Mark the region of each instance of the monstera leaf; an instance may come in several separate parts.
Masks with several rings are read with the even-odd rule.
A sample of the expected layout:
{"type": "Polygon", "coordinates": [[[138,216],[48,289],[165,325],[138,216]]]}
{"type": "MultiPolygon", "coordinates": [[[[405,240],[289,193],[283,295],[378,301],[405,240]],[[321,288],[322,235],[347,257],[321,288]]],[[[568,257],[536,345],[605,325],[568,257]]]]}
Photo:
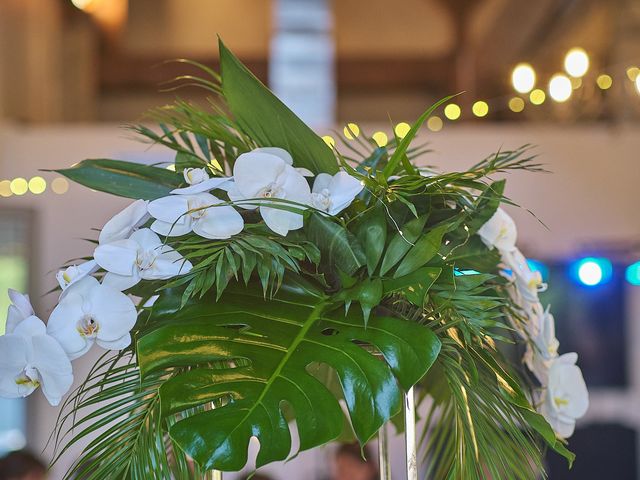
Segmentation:
{"type": "Polygon", "coordinates": [[[143,377],[168,369],[182,368],[181,373],[170,377],[159,389],[163,416],[182,418],[170,427],[170,435],[174,442],[204,468],[232,471],[241,469],[246,464],[249,440],[254,435],[260,442],[257,466],[285,458],[290,454],[291,440],[285,410],[294,412],[302,451],[335,439],[343,432],[344,416],[336,397],[312,372],[319,364],[329,366],[338,376],[354,431],[362,444],[370,439],[383,423],[401,410],[403,393],[423,377],[438,355],[441,345],[436,335],[424,326],[398,318],[373,315],[365,328],[362,316],[354,309],[345,317],[343,309],[336,309],[326,296],[312,286],[288,279],[274,298],[265,301],[260,288],[230,287],[217,303],[212,300],[195,302],[178,311],[177,307],[164,308],[161,302],[150,320],[160,326],[142,336],[138,342],[137,354],[143,377]],[[223,406],[207,411],[193,409],[223,399],[223,406]],[[214,368],[226,360],[227,368],[214,368]]]}

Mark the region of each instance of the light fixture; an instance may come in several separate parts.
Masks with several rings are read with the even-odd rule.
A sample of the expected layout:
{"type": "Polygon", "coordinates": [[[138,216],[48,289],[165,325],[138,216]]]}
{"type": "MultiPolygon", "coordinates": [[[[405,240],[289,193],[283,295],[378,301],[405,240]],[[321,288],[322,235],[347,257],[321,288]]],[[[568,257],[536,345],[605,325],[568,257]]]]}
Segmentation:
{"type": "Polygon", "coordinates": [[[586,257],[575,263],[572,267],[573,275],[576,280],[583,285],[588,286],[597,286],[608,282],[612,276],[612,264],[608,259],[595,257],[586,257]]]}
{"type": "Polygon", "coordinates": [[[401,122],[396,125],[394,131],[397,137],[401,139],[405,137],[409,132],[411,130],[411,126],[407,123],[405,122],[401,122]]]}
{"type": "Polygon", "coordinates": [[[454,103],[450,103],[445,107],[444,112],[445,116],[450,120],[456,120],[460,117],[461,113],[461,109],[458,105],[454,103]]]}
{"type": "Polygon", "coordinates": [[[436,132],[440,131],[443,127],[443,122],[441,118],[437,116],[431,116],[427,121],[427,125],[428,129],[434,132],[436,132]]]}
{"type": "Polygon", "coordinates": [[[347,139],[352,140],[360,135],[360,129],[358,125],[354,123],[349,123],[344,127],[343,131],[344,135],[347,139]]]}
{"type": "Polygon", "coordinates": [[[625,275],[627,282],[635,286],[640,286],[640,260],[626,267],[625,275]]]}
{"type": "Polygon", "coordinates": [[[388,142],[388,138],[387,134],[381,131],[380,131],[373,133],[372,138],[379,147],[384,147],[386,146],[388,142]]]}
{"type": "Polygon", "coordinates": [[[606,74],[602,74],[597,77],[597,78],[596,82],[599,88],[603,90],[605,90],[609,89],[612,85],[613,81],[612,77],[606,74]]]}
{"type": "Polygon", "coordinates": [[[556,74],[550,79],[549,86],[549,93],[552,99],[557,102],[563,102],[567,101],[570,97],[572,93],[573,88],[570,79],[566,76],[562,74],[556,74]]]}
{"type": "Polygon", "coordinates": [[[511,80],[512,80],[512,84],[515,90],[520,93],[529,93],[534,88],[536,81],[536,76],[535,71],[531,65],[526,63],[520,63],[513,69],[511,80]]]}
{"type": "Polygon", "coordinates": [[[530,100],[531,103],[535,105],[540,105],[545,102],[546,96],[546,95],[544,91],[540,89],[536,89],[532,90],[529,96],[530,100]]]}
{"type": "Polygon", "coordinates": [[[508,105],[510,110],[516,113],[522,112],[523,111],[525,107],[525,103],[523,99],[519,97],[514,97],[509,100],[509,101],[508,105]]]}
{"type": "Polygon", "coordinates": [[[475,116],[479,117],[483,117],[487,115],[489,111],[489,107],[486,101],[477,101],[473,104],[472,109],[472,111],[475,116]]]}
{"type": "Polygon", "coordinates": [[[564,62],[565,71],[570,75],[577,78],[584,76],[587,72],[589,68],[589,57],[586,51],[581,48],[573,48],[566,54],[564,62]]]}

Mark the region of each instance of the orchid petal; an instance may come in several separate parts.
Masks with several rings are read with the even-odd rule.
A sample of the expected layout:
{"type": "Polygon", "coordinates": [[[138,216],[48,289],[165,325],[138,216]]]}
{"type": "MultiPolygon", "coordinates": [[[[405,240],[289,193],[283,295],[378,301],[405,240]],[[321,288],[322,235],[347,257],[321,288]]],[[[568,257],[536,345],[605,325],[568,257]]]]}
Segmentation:
{"type": "Polygon", "coordinates": [[[136,323],[137,315],[135,306],[131,300],[124,294],[106,285],[102,285],[93,289],[89,294],[89,299],[91,307],[91,316],[99,325],[97,336],[98,340],[109,341],[116,340],[129,332],[136,323]]]}
{"type": "Polygon", "coordinates": [[[42,335],[46,335],[46,327],[42,320],[37,317],[33,315],[24,320],[18,324],[14,330],[13,334],[21,336],[24,338],[30,338],[36,336],[42,335]]]}
{"type": "Polygon", "coordinates": [[[131,335],[128,333],[117,339],[112,341],[108,341],[98,338],[96,343],[101,347],[108,350],[121,350],[128,347],[131,343],[131,335]]]}
{"type": "Polygon", "coordinates": [[[236,159],[233,172],[237,191],[245,198],[254,198],[259,197],[261,192],[274,182],[282,174],[286,167],[292,168],[280,157],[270,153],[258,152],[252,151],[241,155],[236,159]]]}
{"type": "Polygon", "coordinates": [[[303,224],[303,216],[300,214],[275,208],[262,206],[260,208],[260,212],[266,224],[271,230],[280,235],[286,236],[290,230],[296,230],[302,228],[303,224]]]}
{"type": "Polygon", "coordinates": [[[185,214],[189,211],[189,202],[188,197],[181,195],[171,195],[154,200],[149,203],[148,210],[152,217],[160,221],[178,225],[188,223],[188,215],[185,214]]]}
{"type": "Polygon", "coordinates": [[[314,193],[320,193],[325,189],[329,190],[333,179],[332,175],[325,173],[319,173],[315,178],[312,191],[314,193]]]}
{"type": "Polygon", "coordinates": [[[9,398],[20,398],[28,395],[35,390],[35,386],[30,386],[20,385],[15,381],[16,377],[22,373],[28,362],[28,349],[27,340],[20,336],[8,334],[0,337],[0,351],[3,353],[0,356],[0,397],[9,398]]]}
{"type": "Polygon", "coordinates": [[[47,326],[47,333],[57,340],[66,353],[68,357],[72,360],[81,356],[89,350],[93,343],[93,339],[82,336],[78,330],[77,325],[84,317],[83,304],[83,296],[72,292],[67,294],[63,300],[55,307],[50,316],[47,326]]]}
{"type": "Polygon", "coordinates": [[[209,208],[204,216],[194,221],[193,229],[194,233],[205,238],[214,239],[226,239],[242,231],[244,227],[244,221],[241,215],[232,207],[227,205],[209,208]]]}
{"type": "Polygon", "coordinates": [[[32,364],[37,370],[41,378],[41,384],[43,393],[51,405],[55,406],[59,404],[61,399],[71,386],[73,382],[72,366],[63,349],[55,339],[47,335],[33,336],[33,357],[32,364]]]}
{"type": "Polygon", "coordinates": [[[94,257],[97,263],[105,270],[121,275],[132,275],[136,267],[136,262],[139,246],[138,242],[130,238],[99,245],[94,252],[94,257]]]}
{"type": "Polygon", "coordinates": [[[24,318],[34,314],[34,311],[30,301],[29,295],[21,293],[13,289],[8,289],[8,295],[12,303],[20,312],[24,318]]]}
{"type": "Polygon", "coordinates": [[[160,235],[171,237],[186,235],[192,231],[192,224],[190,216],[186,223],[179,224],[175,224],[158,220],[154,221],[151,226],[151,230],[152,230],[160,235]]]}
{"type": "Polygon", "coordinates": [[[118,240],[124,239],[128,237],[134,229],[144,224],[150,218],[147,209],[148,201],[144,200],[137,200],[116,215],[104,225],[99,236],[99,243],[109,243],[118,240]]]}
{"type": "Polygon", "coordinates": [[[134,286],[140,282],[141,278],[139,271],[135,269],[132,275],[120,275],[115,273],[107,272],[104,276],[101,284],[119,291],[123,291],[128,289],[134,286]]]}
{"type": "Polygon", "coordinates": [[[100,268],[95,260],[90,260],[77,265],[72,265],[63,270],[58,271],[56,274],[56,278],[62,290],[61,297],[63,296],[66,289],[72,284],[79,281],[89,275],[97,271],[100,268]]]}
{"type": "Polygon", "coordinates": [[[169,193],[174,194],[182,195],[195,194],[205,192],[215,189],[220,189],[228,191],[232,187],[233,181],[233,177],[214,177],[186,187],[174,189],[169,193]]]}
{"type": "Polygon", "coordinates": [[[290,153],[282,148],[276,147],[260,147],[253,150],[251,152],[265,153],[276,156],[282,159],[285,163],[289,165],[293,165],[293,159],[290,153]]]}
{"type": "Polygon", "coordinates": [[[361,192],[364,187],[360,181],[346,172],[340,171],[333,176],[329,188],[331,199],[331,207],[328,213],[332,215],[335,215],[351,204],[355,197],[361,192]]]}

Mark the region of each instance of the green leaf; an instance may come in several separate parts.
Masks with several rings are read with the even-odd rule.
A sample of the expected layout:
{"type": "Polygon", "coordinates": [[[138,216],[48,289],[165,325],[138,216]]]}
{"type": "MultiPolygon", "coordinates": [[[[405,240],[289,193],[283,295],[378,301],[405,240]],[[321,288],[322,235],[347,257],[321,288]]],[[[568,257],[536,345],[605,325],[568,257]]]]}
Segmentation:
{"type": "Polygon", "coordinates": [[[181,172],[187,168],[202,168],[206,166],[206,162],[200,158],[195,155],[186,152],[180,151],[176,153],[175,161],[175,165],[176,171],[181,172]]]}
{"type": "Polygon", "coordinates": [[[384,279],[383,284],[383,289],[385,295],[412,287],[416,290],[421,289],[426,293],[439,277],[442,271],[442,269],[438,267],[422,267],[409,274],[399,277],[391,279],[384,279]]]}
{"type": "Polygon", "coordinates": [[[243,130],[262,147],[279,147],[288,151],[293,157],[295,166],[307,168],[316,174],[323,172],[333,174],[338,171],[338,164],[332,151],[322,140],[244,66],[220,40],[219,43],[223,95],[232,113],[243,130]]]}
{"type": "Polygon", "coordinates": [[[305,228],[305,232],[309,240],[319,248],[321,253],[321,261],[327,265],[337,267],[350,276],[366,263],[366,256],[359,242],[347,229],[317,213],[312,213],[307,222],[305,228]]]}
{"type": "Polygon", "coordinates": [[[422,233],[425,224],[428,216],[424,215],[407,222],[402,228],[402,233],[397,232],[389,244],[384,257],[380,271],[380,275],[385,275],[390,269],[398,263],[407,252],[422,233]]]}
{"type": "Polygon", "coordinates": [[[477,199],[474,213],[472,218],[467,224],[470,234],[476,233],[494,214],[500,205],[503,197],[506,182],[504,179],[492,183],[485,188],[481,195],[477,199]]]}
{"type": "Polygon", "coordinates": [[[424,265],[434,257],[441,247],[443,237],[450,227],[447,223],[434,228],[422,236],[408,252],[403,259],[394,274],[394,278],[398,278],[406,275],[414,271],[424,265]]]}
{"type": "Polygon", "coordinates": [[[367,269],[370,276],[374,273],[384,250],[386,240],[387,230],[386,218],[382,207],[377,207],[371,209],[363,215],[355,228],[355,233],[357,237],[364,249],[366,257],[367,269]]]}
{"type": "Polygon", "coordinates": [[[178,187],[180,183],[180,176],[174,172],[161,168],[123,161],[104,159],[89,159],[80,162],[72,167],[55,171],[75,182],[92,189],[128,198],[151,200],[169,195],[170,191],[178,187]]]}
{"type": "Polygon", "coordinates": [[[381,425],[401,409],[403,389],[408,389],[424,375],[436,359],[440,349],[440,342],[432,331],[419,324],[392,317],[372,317],[366,329],[361,315],[355,310],[348,315],[333,311],[325,298],[301,284],[292,285],[286,281],[277,295],[268,301],[263,299],[259,288],[227,290],[219,302],[206,301],[190,304],[180,311],[165,311],[166,325],[142,337],[138,342],[137,354],[143,377],[174,367],[190,367],[161,385],[160,393],[163,415],[172,417],[180,412],[184,417],[169,429],[171,438],[203,468],[227,471],[239,470],[247,462],[247,449],[252,435],[261,442],[256,466],[287,458],[291,447],[290,431],[283,411],[285,402],[295,414],[301,451],[315,447],[337,438],[343,430],[344,416],[337,399],[323,383],[309,372],[312,365],[320,363],[330,366],[338,375],[351,422],[359,441],[363,444],[375,434],[381,425]],[[227,403],[210,411],[189,415],[190,409],[218,400],[227,403]],[[227,360],[228,368],[221,370],[209,368],[208,363],[227,360]]]}
{"type": "Polygon", "coordinates": [[[543,416],[529,409],[521,409],[521,413],[526,420],[528,425],[542,436],[549,447],[566,459],[570,468],[571,468],[575,459],[575,454],[567,449],[564,443],[556,437],[555,433],[551,427],[543,416]]]}
{"type": "Polygon", "coordinates": [[[357,298],[361,306],[365,327],[368,323],[372,309],[378,306],[382,299],[383,290],[382,281],[380,278],[370,279],[367,278],[361,282],[359,287],[358,298],[357,298]]]}

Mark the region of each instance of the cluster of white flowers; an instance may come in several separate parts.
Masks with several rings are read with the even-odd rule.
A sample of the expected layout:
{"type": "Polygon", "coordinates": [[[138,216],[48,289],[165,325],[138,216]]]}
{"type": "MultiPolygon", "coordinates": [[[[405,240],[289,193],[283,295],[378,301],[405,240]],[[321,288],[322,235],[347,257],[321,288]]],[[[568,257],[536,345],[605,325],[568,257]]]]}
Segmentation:
{"type": "Polygon", "coordinates": [[[514,301],[520,308],[524,322],[513,320],[514,327],[527,343],[527,348],[524,358],[525,364],[542,385],[536,400],[539,411],[549,422],[559,437],[566,438],[573,434],[576,420],[584,415],[588,408],[588,392],[580,369],[576,364],[578,358],[576,353],[558,354],[559,343],[555,335],[555,325],[554,318],[548,308],[544,308],[538,298],[538,293],[546,288],[540,273],[531,269],[526,259],[516,247],[517,233],[514,221],[504,210],[498,209],[494,215],[479,229],[478,234],[487,247],[497,249],[500,254],[504,268],[503,274],[510,282],[510,293],[514,301]]]}
{"type": "Polygon", "coordinates": [[[92,260],[60,270],[56,277],[63,291],[46,324],[35,315],[28,296],[12,290],[8,293],[13,304],[9,308],[5,335],[0,337],[0,397],[12,398],[28,396],[40,386],[51,405],[57,405],[73,383],[71,361],[87,353],[95,343],[106,350],[122,350],[131,344],[131,332],[137,320],[137,309],[133,299],[123,292],[143,280],[163,280],[188,273],[193,265],[178,252],[164,243],[159,236],[171,237],[193,233],[206,239],[225,239],[242,232],[245,221],[233,205],[246,209],[258,209],[266,225],[277,234],[284,235],[303,226],[303,216],[300,212],[309,206],[333,215],[345,209],[363,188],[359,180],[342,171],[334,175],[318,174],[311,190],[305,177],[314,175],[306,169],[294,168],[292,156],[281,148],[259,148],[239,156],[234,164],[233,177],[210,177],[204,168],[184,169],[184,179],[189,186],[171,191],[171,195],[153,201],[137,200],[107,222],[101,230],[92,260]],[[226,191],[231,202],[220,199],[210,193],[214,188],[226,191]],[[100,268],[104,271],[101,282],[93,276],[100,268]],[[143,227],[151,221],[150,228],[143,227]]]}

